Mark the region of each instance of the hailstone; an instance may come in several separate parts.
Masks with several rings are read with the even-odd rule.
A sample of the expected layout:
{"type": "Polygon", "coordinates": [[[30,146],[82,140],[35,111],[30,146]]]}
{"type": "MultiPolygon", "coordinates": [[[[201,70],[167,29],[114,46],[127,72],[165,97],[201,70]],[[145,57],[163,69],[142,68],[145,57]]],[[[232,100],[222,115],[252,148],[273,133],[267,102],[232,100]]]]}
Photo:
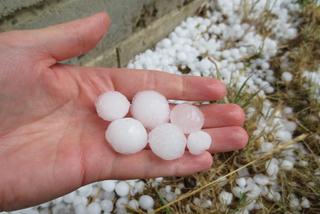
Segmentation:
{"type": "Polygon", "coordinates": [[[89,204],[87,208],[86,209],[86,213],[91,214],[97,214],[101,213],[101,207],[99,203],[95,202],[92,202],[94,203],[89,204]]]}
{"type": "Polygon", "coordinates": [[[124,181],[120,181],[120,182],[116,184],[115,188],[115,192],[116,192],[118,196],[123,197],[128,195],[129,193],[130,188],[128,183],[124,181]]]}
{"type": "Polygon", "coordinates": [[[141,151],[146,146],[147,142],[147,137],[148,137],[146,129],[143,126],[141,122],[132,118],[122,118],[111,122],[106,131],[105,135],[106,139],[116,152],[123,154],[132,154],[141,151]]]}
{"type": "Polygon", "coordinates": [[[200,109],[197,107],[193,105],[184,103],[185,104],[180,104],[175,106],[172,110],[170,114],[170,120],[172,124],[174,124],[183,130],[184,133],[187,134],[201,130],[202,127],[204,123],[204,116],[200,109]]]}
{"type": "Polygon", "coordinates": [[[133,209],[137,210],[139,207],[139,202],[137,200],[133,199],[129,201],[128,206],[133,209]]]}
{"type": "Polygon", "coordinates": [[[181,129],[174,125],[169,123],[165,123],[165,124],[160,125],[153,129],[149,134],[148,142],[149,142],[150,147],[154,154],[165,160],[171,160],[179,158],[183,156],[185,150],[186,144],[186,138],[181,129]]]}
{"type": "Polygon", "coordinates": [[[194,132],[189,135],[187,141],[187,147],[190,153],[194,155],[198,155],[205,151],[209,149],[212,141],[211,136],[207,133],[203,131],[196,131],[198,132],[194,132]]]}
{"type": "Polygon", "coordinates": [[[105,199],[104,201],[103,199],[100,203],[101,207],[104,212],[105,213],[112,212],[113,208],[113,202],[110,200],[105,199]]]}
{"type": "Polygon", "coordinates": [[[158,92],[157,91],[147,90],[148,91],[143,91],[139,92],[134,96],[131,107],[131,112],[134,118],[142,122],[142,123],[146,128],[150,129],[154,128],[158,125],[168,122],[169,118],[170,110],[168,102],[166,98],[158,92]]]}
{"type": "Polygon", "coordinates": [[[114,180],[104,180],[106,181],[102,181],[101,184],[102,190],[103,188],[106,192],[110,192],[114,191],[116,185],[116,181],[114,180]]]}
{"type": "Polygon", "coordinates": [[[145,210],[152,209],[154,205],[154,200],[151,196],[147,195],[142,195],[139,199],[139,204],[141,208],[145,210]]]}
{"type": "Polygon", "coordinates": [[[98,114],[98,116],[105,120],[110,121],[111,121],[125,117],[129,111],[130,103],[126,97],[122,94],[120,92],[114,91],[110,91],[104,93],[99,96],[96,102],[96,110],[98,114]]]}

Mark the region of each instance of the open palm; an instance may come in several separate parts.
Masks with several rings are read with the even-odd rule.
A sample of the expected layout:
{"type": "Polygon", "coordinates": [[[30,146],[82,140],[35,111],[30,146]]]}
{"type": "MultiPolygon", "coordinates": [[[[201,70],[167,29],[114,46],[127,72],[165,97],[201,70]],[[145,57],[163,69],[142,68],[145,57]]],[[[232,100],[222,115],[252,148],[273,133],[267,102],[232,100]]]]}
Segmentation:
{"type": "MultiPolygon", "coordinates": [[[[104,139],[104,133],[108,123],[97,117],[94,106],[95,98],[103,92],[110,90],[120,91],[130,99],[138,91],[148,89],[157,90],[170,99],[191,100],[214,100],[222,98],[226,93],[224,85],[217,80],[206,78],[174,75],[153,71],[131,71],[127,69],[88,68],[61,64],[57,62],[85,53],[93,48],[105,33],[109,25],[107,14],[101,13],[91,17],[39,30],[16,31],[0,34],[0,191],[0,209],[10,210],[34,205],[60,196],[76,189],[85,184],[104,179],[123,179],[178,175],[186,175],[211,167],[212,158],[209,152],[194,157],[187,152],[181,159],[170,161],[163,161],[152,154],[148,148],[136,154],[130,155],[120,155],[113,151],[104,139]]],[[[214,145],[210,150],[211,153],[235,150],[244,147],[247,141],[247,134],[241,127],[244,121],[244,114],[240,107],[232,104],[213,104],[200,106],[205,116],[205,130],[213,137],[214,145]]]]}

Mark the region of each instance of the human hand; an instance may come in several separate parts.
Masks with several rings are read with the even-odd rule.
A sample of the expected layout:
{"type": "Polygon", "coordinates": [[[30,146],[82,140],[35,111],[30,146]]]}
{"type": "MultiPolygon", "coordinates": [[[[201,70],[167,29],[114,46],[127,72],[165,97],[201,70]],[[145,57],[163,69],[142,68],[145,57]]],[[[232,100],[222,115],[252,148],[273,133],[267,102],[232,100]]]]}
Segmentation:
{"type": "Polygon", "coordinates": [[[213,104],[200,106],[205,118],[205,130],[213,137],[214,145],[209,151],[195,157],[187,152],[182,158],[171,161],[164,161],[155,156],[148,148],[136,154],[130,155],[122,155],[114,152],[105,141],[104,133],[108,123],[100,119],[95,112],[94,102],[100,93],[110,90],[118,90],[130,99],[138,90],[153,89],[165,95],[169,99],[194,100],[200,101],[221,99],[226,93],[225,86],[216,79],[174,75],[161,72],[139,71],[130,71],[133,69],[93,68],[59,64],[58,62],[84,53],[92,49],[105,33],[109,25],[107,14],[101,13],[88,18],[39,30],[15,31],[0,34],[0,179],[0,210],[11,210],[39,204],[72,191],[83,185],[100,180],[109,179],[126,179],[165,176],[181,176],[208,169],[212,162],[211,153],[235,150],[244,147],[248,139],[247,133],[241,127],[244,121],[244,112],[235,104],[213,104]]]}

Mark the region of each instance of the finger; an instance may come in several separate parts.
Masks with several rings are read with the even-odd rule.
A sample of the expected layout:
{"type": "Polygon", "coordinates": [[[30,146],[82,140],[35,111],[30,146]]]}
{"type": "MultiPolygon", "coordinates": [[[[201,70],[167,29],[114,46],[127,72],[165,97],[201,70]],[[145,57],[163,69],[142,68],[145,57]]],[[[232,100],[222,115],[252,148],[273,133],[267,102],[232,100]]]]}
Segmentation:
{"type": "Polygon", "coordinates": [[[211,136],[212,140],[212,144],[210,148],[209,147],[209,152],[213,153],[224,152],[232,151],[241,149],[245,147],[248,141],[248,135],[246,131],[243,128],[234,126],[235,127],[225,127],[219,128],[203,129],[211,136]]]}
{"type": "Polygon", "coordinates": [[[217,100],[223,98],[226,94],[226,88],[222,82],[218,80],[210,78],[190,76],[179,75],[175,75],[163,72],[157,71],[149,71],[126,69],[117,69],[110,73],[112,80],[115,85],[116,90],[120,91],[127,96],[131,98],[139,91],[144,90],[154,90],[158,91],[164,95],[169,99],[188,100],[192,100],[196,101],[201,100],[217,100]]]}
{"type": "Polygon", "coordinates": [[[201,105],[200,108],[204,115],[205,119],[204,128],[215,128],[219,127],[236,126],[242,126],[245,120],[245,114],[243,110],[239,105],[233,104],[209,104],[207,105],[201,105]]]}
{"type": "Polygon", "coordinates": [[[93,48],[103,36],[107,30],[110,23],[109,16],[105,13],[99,13],[92,16],[77,20],[66,23],[56,25],[52,26],[42,29],[26,31],[24,35],[25,35],[25,39],[29,39],[28,43],[38,49],[36,51],[42,52],[58,61],[66,60],[72,57],[78,56],[87,52],[93,48]]]}
{"type": "MultiPolygon", "coordinates": [[[[118,155],[116,159],[114,160],[111,174],[117,179],[123,179],[146,178],[150,178],[162,176],[182,176],[191,174],[208,169],[212,163],[212,156],[207,152],[197,156],[191,155],[188,151],[181,158],[174,160],[169,161],[163,160],[156,156],[149,150],[144,150],[140,152],[132,155],[118,155]]],[[[105,177],[100,179],[106,179],[105,177]]]]}
{"type": "Polygon", "coordinates": [[[81,92],[81,99],[83,99],[87,102],[93,102],[102,93],[106,91],[113,90],[119,91],[125,95],[128,99],[132,99],[137,92],[143,90],[157,90],[169,99],[200,101],[217,100],[223,98],[227,93],[225,85],[220,81],[215,79],[202,77],[175,75],[158,71],[135,70],[112,68],[93,68],[59,64],[53,67],[55,74],[58,78],[60,80],[68,79],[73,81],[72,85],[75,85],[79,93],[81,92]]]}

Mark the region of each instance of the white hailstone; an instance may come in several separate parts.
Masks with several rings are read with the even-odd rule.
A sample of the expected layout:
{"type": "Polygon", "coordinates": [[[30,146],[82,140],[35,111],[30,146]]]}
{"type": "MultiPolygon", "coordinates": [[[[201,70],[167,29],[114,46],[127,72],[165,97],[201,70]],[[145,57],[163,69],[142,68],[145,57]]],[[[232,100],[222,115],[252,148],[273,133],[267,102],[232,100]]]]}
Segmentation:
{"type": "Polygon", "coordinates": [[[135,189],[137,193],[142,193],[144,189],[145,185],[146,184],[142,181],[139,181],[135,183],[134,189],[135,189]]]}
{"type": "Polygon", "coordinates": [[[193,105],[184,103],[185,104],[180,104],[175,106],[172,110],[170,114],[170,122],[176,125],[183,130],[184,133],[187,134],[201,130],[202,127],[204,123],[204,116],[200,109],[197,107],[193,105]]]}
{"type": "Polygon", "coordinates": [[[301,203],[301,207],[303,208],[307,208],[305,209],[310,208],[310,202],[306,197],[302,197],[301,203]]]}
{"type": "Polygon", "coordinates": [[[176,159],[182,157],[185,151],[186,143],[186,138],[181,129],[176,126],[172,124],[167,123],[158,126],[152,130],[149,134],[148,142],[149,142],[150,147],[154,154],[165,160],[171,160],[176,159]]]}
{"type": "Polygon", "coordinates": [[[85,205],[89,202],[88,201],[87,197],[84,197],[76,195],[73,200],[73,206],[75,206],[79,204],[85,205]]]}
{"type": "Polygon", "coordinates": [[[278,167],[279,161],[277,159],[273,158],[271,160],[267,161],[265,165],[266,171],[269,176],[276,176],[279,170],[279,165],[278,167]]]}
{"type": "Polygon", "coordinates": [[[299,208],[300,206],[300,202],[298,198],[294,197],[292,197],[289,203],[290,208],[299,208]]]}
{"type": "Polygon", "coordinates": [[[119,119],[111,122],[106,131],[105,135],[106,139],[115,151],[122,154],[131,154],[136,153],[144,149],[147,144],[147,132],[140,121],[136,120],[132,118],[125,118],[119,119]]]}
{"type": "Polygon", "coordinates": [[[236,186],[232,188],[232,193],[236,196],[234,197],[240,198],[245,192],[245,190],[243,188],[236,186]]]}
{"type": "Polygon", "coordinates": [[[129,201],[128,206],[135,210],[137,210],[139,207],[139,202],[137,200],[133,199],[129,201]]]}
{"type": "Polygon", "coordinates": [[[236,183],[239,187],[244,188],[246,185],[246,179],[242,177],[237,179],[236,178],[236,183]]]}
{"type": "Polygon", "coordinates": [[[179,52],[177,55],[177,60],[181,63],[185,62],[187,59],[187,55],[183,52],[179,52]]]}
{"type": "Polygon", "coordinates": [[[275,191],[271,189],[270,190],[266,196],[269,200],[276,201],[276,202],[280,200],[281,198],[281,197],[280,193],[275,191]]]}
{"type": "Polygon", "coordinates": [[[261,152],[268,152],[272,151],[273,147],[273,144],[269,142],[262,142],[260,146],[260,147],[261,152]]]}
{"type": "Polygon", "coordinates": [[[151,129],[161,124],[168,122],[169,118],[170,110],[169,105],[167,100],[163,95],[156,91],[148,90],[147,91],[143,91],[139,92],[134,96],[131,107],[131,112],[134,118],[140,121],[146,128],[151,129]]]}
{"type": "Polygon", "coordinates": [[[280,168],[285,170],[288,171],[292,170],[294,165],[292,161],[287,160],[283,160],[280,165],[280,168]]]}
{"type": "Polygon", "coordinates": [[[274,88],[270,86],[266,88],[265,91],[266,93],[270,94],[274,92],[274,88]]]}
{"type": "MultiPolygon", "coordinates": [[[[39,214],[38,210],[37,210],[34,208],[25,208],[25,209],[14,211],[9,213],[16,214],[39,214]]],[[[1,214],[7,214],[7,212],[1,212],[1,214]]]]}
{"type": "Polygon", "coordinates": [[[93,189],[91,184],[84,186],[78,189],[77,192],[78,192],[80,196],[87,197],[92,193],[92,189],[93,189]]]}
{"type": "Polygon", "coordinates": [[[127,196],[129,193],[130,188],[128,183],[124,181],[120,181],[120,182],[116,184],[115,189],[116,194],[121,197],[127,196]]]}
{"type": "Polygon", "coordinates": [[[132,187],[134,187],[135,183],[139,180],[137,179],[133,179],[129,180],[126,180],[127,183],[132,187]]]}
{"type": "Polygon", "coordinates": [[[174,194],[176,195],[180,195],[181,193],[181,189],[179,188],[175,188],[174,194]]]}
{"type": "Polygon", "coordinates": [[[201,202],[201,200],[197,197],[196,196],[193,200],[193,203],[198,206],[200,206],[201,202]]]}
{"type": "Polygon", "coordinates": [[[106,191],[102,193],[102,197],[103,199],[112,200],[115,198],[115,192],[114,191],[110,192],[109,192],[106,191]]]}
{"type": "Polygon", "coordinates": [[[62,197],[57,198],[52,201],[54,204],[60,204],[63,200],[63,196],[60,196],[62,197]]]}
{"type": "Polygon", "coordinates": [[[285,82],[291,82],[293,78],[293,75],[289,72],[283,72],[281,76],[281,79],[285,82]]]}
{"type": "Polygon", "coordinates": [[[74,205],[74,213],[77,214],[86,214],[87,213],[86,210],[86,206],[82,204],[76,204],[78,205],[74,205]]]}
{"type": "Polygon", "coordinates": [[[246,167],[242,168],[242,169],[238,171],[238,176],[241,177],[246,177],[250,176],[250,175],[249,171],[247,167],[246,167]]]}
{"type": "Polygon", "coordinates": [[[104,180],[106,181],[102,181],[101,184],[102,190],[103,188],[106,192],[110,192],[114,191],[116,184],[117,181],[115,180],[104,180]]]}
{"type": "Polygon", "coordinates": [[[122,209],[125,208],[125,207],[128,203],[128,198],[126,197],[120,197],[116,202],[116,206],[118,209],[122,209]]]}
{"type": "Polygon", "coordinates": [[[260,185],[264,185],[263,186],[268,184],[269,182],[269,177],[262,174],[256,174],[253,178],[256,183],[260,185]]]}
{"type": "Polygon", "coordinates": [[[113,202],[110,200],[102,200],[100,204],[102,209],[104,212],[105,213],[111,212],[113,209],[113,202]]]}
{"type": "Polygon", "coordinates": [[[190,153],[194,155],[198,155],[209,149],[211,145],[212,140],[210,135],[207,133],[203,131],[196,131],[198,132],[193,132],[188,136],[187,141],[187,147],[190,153]]]}
{"type": "Polygon", "coordinates": [[[152,209],[154,205],[154,200],[151,196],[147,195],[142,195],[139,199],[139,204],[142,209],[147,210],[152,209]]]}
{"type": "Polygon", "coordinates": [[[155,178],[155,181],[160,183],[161,182],[163,181],[163,177],[157,177],[159,178],[155,178]]]}
{"type": "Polygon", "coordinates": [[[94,202],[90,204],[89,204],[86,210],[88,214],[100,214],[101,212],[101,207],[99,203],[95,202],[94,202]]]}
{"type": "Polygon", "coordinates": [[[254,199],[260,196],[261,190],[261,188],[257,185],[254,183],[249,184],[246,188],[246,190],[249,192],[245,195],[249,198],[252,199],[254,199]]]}
{"type": "Polygon", "coordinates": [[[290,121],[286,121],[285,125],[286,125],[287,130],[291,131],[292,132],[297,128],[297,124],[294,122],[290,121]]]}
{"type": "Polygon", "coordinates": [[[164,189],[166,193],[170,193],[172,189],[173,188],[169,185],[166,185],[164,189]]]}
{"type": "Polygon", "coordinates": [[[167,48],[169,48],[172,44],[171,40],[167,38],[163,39],[161,43],[162,45],[162,47],[167,48]]]}
{"type": "Polygon", "coordinates": [[[230,205],[232,202],[233,197],[232,193],[224,191],[222,191],[219,195],[219,200],[222,204],[226,205],[230,205]]]}
{"type": "Polygon", "coordinates": [[[166,193],[165,196],[166,201],[170,202],[171,201],[175,200],[177,196],[173,193],[171,191],[170,193],[166,193]]]}
{"type": "Polygon", "coordinates": [[[291,132],[283,130],[280,130],[276,132],[276,136],[278,137],[280,141],[288,141],[292,140],[292,136],[291,132]]]}
{"type": "Polygon", "coordinates": [[[73,202],[74,198],[76,195],[75,191],[73,192],[72,192],[64,196],[63,197],[63,201],[68,204],[73,202]]]}
{"type": "Polygon", "coordinates": [[[109,91],[111,92],[106,92],[100,95],[97,100],[95,106],[96,104],[96,110],[99,116],[100,117],[105,120],[110,121],[111,121],[125,117],[129,111],[130,103],[126,97],[122,94],[120,92],[114,91],[109,91]]]}
{"type": "Polygon", "coordinates": [[[290,107],[285,107],[283,110],[284,113],[288,115],[291,115],[293,113],[293,109],[290,107]]]}
{"type": "Polygon", "coordinates": [[[200,207],[206,209],[212,207],[212,201],[210,200],[206,200],[202,202],[201,201],[200,207]]]}

